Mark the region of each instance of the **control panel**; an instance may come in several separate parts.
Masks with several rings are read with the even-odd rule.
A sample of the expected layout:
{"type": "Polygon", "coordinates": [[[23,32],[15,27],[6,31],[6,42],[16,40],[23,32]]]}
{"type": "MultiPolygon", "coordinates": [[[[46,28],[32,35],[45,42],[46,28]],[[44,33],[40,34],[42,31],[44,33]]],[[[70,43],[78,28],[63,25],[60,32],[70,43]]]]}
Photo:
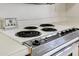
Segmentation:
{"type": "Polygon", "coordinates": [[[79,28],[70,28],[59,32],[55,35],[50,35],[48,38],[47,36],[44,38],[42,38],[42,37],[31,40],[30,40],[26,42],[23,43],[26,44],[30,46],[35,47],[49,42],[56,39],[64,36],[71,33],[71,35],[73,31],[74,32],[78,30],[79,30],[79,28]]]}
{"type": "Polygon", "coordinates": [[[17,25],[16,18],[5,18],[3,24],[3,28],[6,29],[15,28],[17,25]]]}
{"type": "Polygon", "coordinates": [[[69,28],[71,29],[67,29],[62,31],[58,33],[60,36],[64,36],[65,35],[73,32],[79,30],[79,28],[69,28]]]}

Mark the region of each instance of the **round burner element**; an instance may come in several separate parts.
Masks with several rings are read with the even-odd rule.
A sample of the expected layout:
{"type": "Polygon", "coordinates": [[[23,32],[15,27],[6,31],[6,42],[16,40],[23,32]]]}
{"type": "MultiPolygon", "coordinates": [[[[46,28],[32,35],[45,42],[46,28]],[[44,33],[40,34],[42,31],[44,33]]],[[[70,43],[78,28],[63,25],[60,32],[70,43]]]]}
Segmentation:
{"type": "Polygon", "coordinates": [[[42,34],[40,32],[36,31],[21,31],[15,34],[15,35],[19,37],[33,37],[40,36],[42,34]]]}
{"type": "Polygon", "coordinates": [[[54,26],[55,25],[49,24],[42,24],[39,26],[44,27],[54,26]]]}
{"type": "Polygon", "coordinates": [[[37,29],[39,27],[33,26],[27,26],[29,27],[24,27],[24,29],[37,29]]]}
{"type": "Polygon", "coordinates": [[[43,28],[42,30],[47,32],[56,31],[57,31],[57,29],[51,28],[43,28]]]}

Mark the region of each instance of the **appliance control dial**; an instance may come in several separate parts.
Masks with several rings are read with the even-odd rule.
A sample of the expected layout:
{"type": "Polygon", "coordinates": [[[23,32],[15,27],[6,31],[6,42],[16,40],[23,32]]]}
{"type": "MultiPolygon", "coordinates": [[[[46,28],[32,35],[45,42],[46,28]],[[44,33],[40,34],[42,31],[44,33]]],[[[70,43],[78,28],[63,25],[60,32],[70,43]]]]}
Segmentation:
{"type": "Polygon", "coordinates": [[[58,33],[61,37],[62,36],[75,31],[78,30],[79,30],[78,28],[73,28],[69,29],[62,31],[58,33]]]}
{"type": "Polygon", "coordinates": [[[35,39],[32,43],[32,45],[38,46],[39,44],[40,46],[40,41],[36,40],[35,39]]]}
{"type": "Polygon", "coordinates": [[[60,35],[64,35],[66,33],[62,31],[61,31],[60,35]]]}
{"type": "Polygon", "coordinates": [[[5,18],[4,24],[4,28],[16,28],[17,24],[16,18],[5,18]]]}
{"type": "Polygon", "coordinates": [[[75,31],[76,29],[77,28],[72,28],[72,31],[75,31]]]}

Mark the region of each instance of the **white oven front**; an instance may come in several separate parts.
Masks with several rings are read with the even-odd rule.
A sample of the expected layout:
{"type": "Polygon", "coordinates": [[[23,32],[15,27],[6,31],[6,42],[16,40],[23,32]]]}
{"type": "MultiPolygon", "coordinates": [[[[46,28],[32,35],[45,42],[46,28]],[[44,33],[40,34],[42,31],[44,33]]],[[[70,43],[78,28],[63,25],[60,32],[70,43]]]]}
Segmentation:
{"type": "Polygon", "coordinates": [[[77,43],[74,43],[71,45],[62,49],[56,53],[50,56],[78,56],[78,44],[79,42],[75,42],[77,43]]]}

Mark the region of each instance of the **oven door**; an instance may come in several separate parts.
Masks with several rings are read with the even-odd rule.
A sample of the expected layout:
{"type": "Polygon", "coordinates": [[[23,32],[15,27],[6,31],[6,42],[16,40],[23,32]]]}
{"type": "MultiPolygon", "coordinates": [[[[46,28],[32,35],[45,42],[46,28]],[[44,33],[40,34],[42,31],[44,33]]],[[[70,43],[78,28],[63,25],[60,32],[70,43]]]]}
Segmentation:
{"type": "Polygon", "coordinates": [[[71,46],[64,48],[53,55],[50,56],[72,56],[73,55],[72,46],[71,46]]]}
{"type": "Polygon", "coordinates": [[[71,45],[62,49],[56,53],[50,56],[78,56],[78,44],[79,42],[75,42],[77,43],[74,43],[71,45]]]}

